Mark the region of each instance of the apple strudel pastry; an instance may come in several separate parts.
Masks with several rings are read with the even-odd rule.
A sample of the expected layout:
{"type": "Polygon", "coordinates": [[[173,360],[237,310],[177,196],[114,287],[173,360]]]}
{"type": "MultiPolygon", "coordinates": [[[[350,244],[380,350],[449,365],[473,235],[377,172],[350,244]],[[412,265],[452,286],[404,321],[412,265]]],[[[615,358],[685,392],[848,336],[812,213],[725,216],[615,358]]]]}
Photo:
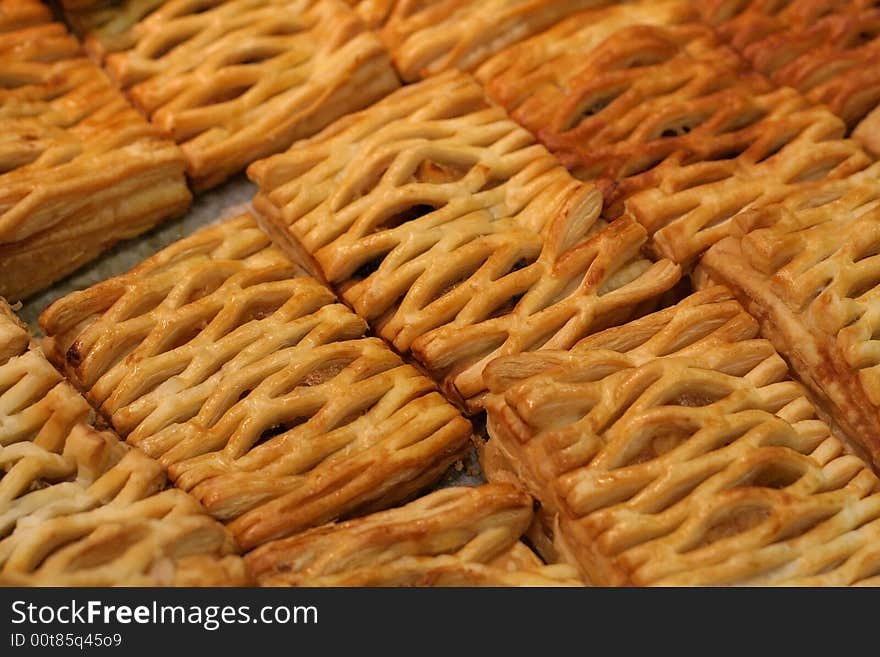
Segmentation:
{"type": "Polygon", "coordinates": [[[21,328],[7,316],[8,308],[0,303],[0,352],[10,356],[0,367],[0,583],[7,585],[94,586],[119,585],[237,585],[246,581],[243,563],[235,554],[237,549],[229,533],[183,491],[163,490],[165,481],[160,465],[140,452],[124,446],[112,432],[95,430],[89,405],[63,379],[38,350],[28,350],[20,338],[21,328]]]}
{"type": "Polygon", "coordinates": [[[315,280],[301,275],[297,267],[276,248],[247,214],[182,239],[125,274],[59,300],[41,315],[46,351],[122,436],[167,467],[173,483],[197,497],[213,516],[225,521],[244,549],[348,514],[392,505],[427,486],[459,457],[471,434],[470,424],[437,391],[432,382],[393,353],[380,339],[364,337],[367,325],[315,280]]]}
{"type": "Polygon", "coordinates": [[[49,9],[36,0],[0,0],[0,223],[0,294],[12,300],[23,298],[52,283],[93,258],[120,239],[132,237],[185,210],[191,202],[184,175],[184,159],[179,149],[171,142],[159,136],[80,49],[63,24],[53,21],[49,9]]]}
{"type": "Polygon", "coordinates": [[[874,309],[880,293],[880,258],[876,257],[880,242],[880,165],[876,165],[863,175],[825,186],[816,192],[791,196],[785,203],[742,216],[740,224],[743,236],[724,240],[708,251],[700,265],[711,279],[729,285],[750,313],[760,320],[765,335],[770,338],[800,376],[833,410],[834,418],[851,438],[866,449],[875,464],[880,465],[880,367],[878,363],[876,338],[880,329],[880,319],[874,309]]]}
{"type": "Polygon", "coordinates": [[[510,44],[544,30],[566,16],[582,9],[604,4],[609,4],[610,0],[570,0],[563,2],[551,0],[432,0],[397,0],[380,34],[391,51],[394,64],[404,81],[410,82],[451,69],[472,70],[487,58],[510,44]]]}
{"type": "Polygon", "coordinates": [[[546,565],[519,540],[532,518],[532,498],[518,488],[502,484],[489,484],[473,488],[459,487],[442,489],[401,507],[341,523],[322,526],[290,538],[272,542],[251,551],[245,559],[249,569],[261,586],[582,586],[574,569],[566,565],[546,565]]]}
{"type": "Polygon", "coordinates": [[[196,4],[182,0],[126,0],[119,5],[74,15],[74,21],[86,35],[87,48],[101,57],[107,70],[151,121],[179,144],[187,159],[188,173],[197,191],[217,185],[255,160],[283,150],[296,140],[311,135],[344,114],[361,108],[400,86],[387,52],[376,35],[366,29],[354,11],[341,0],[230,0],[196,4]]]}
{"type": "Polygon", "coordinates": [[[617,217],[625,208],[649,231],[651,252],[689,266],[700,253],[731,230],[731,218],[747,208],[766,205],[784,197],[791,190],[815,180],[843,177],[867,167],[871,160],[855,142],[843,138],[847,127],[826,108],[814,106],[793,89],[773,90],[763,77],[748,73],[743,62],[730,48],[719,43],[709,28],[691,22],[694,11],[690,2],[634,2],[577,14],[540,35],[501,52],[481,67],[476,76],[486,84],[488,95],[508,109],[513,118],[529,129],[580,179],[595,181],[606,197],[605,218],[617,217]]]}
{"type": "Polygon", "coordinates": [[[509,119],[501,108],[488,105],[478,84],[467,74],[449,72],[403,88],[363,112],[345,117],[315,137],[294,145],[289,151],[251,165],[249,174],[262,190],[253,203],[267,220],[277,243],[313,256],[313,266],[378,333],[403,353],[410,352],[435,376],[449,396],[461,399],[471,409],[478,408],[485,388],[482,378],[483,367],[496,356],[543,348],[567,348],[584,335],[642,312],[679,279],[679,268],[666,260],[654,264],[639,255],[646,233],[630,216],[606,226],[599,218],[602,197],[592,186],[575,181],[529,133],[509,119]]]}
{"type": "Polygon", "coordinates": [[[675,306],[587,338],[570,352],[547,352],[500,359],[489,365],[486,375],[493,393],[487,400],[490,437],[507,456],[522,482],[557,516],[556,544],[567,560],[579,566],[589,582],[607,585],[840,585],[880,583],[880,483],[863,461],[851,454],[818,417],[802,386],[789,379],[787,366],[768,341],[758,337],[758,326],[725,288],[714,286],[692,295],[675,306]]]}
{"type": "Polygon", "coordinates": [[[880,9],[873,0],[849,0],[845,2],[828,2],[824,0],[795,0],[791,2],[718,2],[701,4],[706,20],[717,27],[719,33],[740,51],[756,70],[768,76],[778,84],[796,88],[813,101],[826,104],[852,128],[880,103],[880,69],[876,66],[880,58],[880,9]]]}

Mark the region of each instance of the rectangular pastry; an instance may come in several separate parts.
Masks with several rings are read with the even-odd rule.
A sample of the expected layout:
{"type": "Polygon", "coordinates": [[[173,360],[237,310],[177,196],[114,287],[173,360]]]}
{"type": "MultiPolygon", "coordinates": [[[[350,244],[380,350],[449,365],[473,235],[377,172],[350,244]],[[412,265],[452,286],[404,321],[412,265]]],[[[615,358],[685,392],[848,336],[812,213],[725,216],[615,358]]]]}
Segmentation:
{"type": "Polygon", "coordinates": [[[87,58],[62,23],[53,21],[49,9],[36,0],[0,0],[0,145],[0,294],[13,301],[30,295],[92,259],[120,239],[132,237],[187,209],[191,197],[186,185],[182,152],[171,142],[159,135],[124,98],[100,69],[87,58]]]}
{"type": "Polygon", "coordinates": [[[611,3],[608,0],[480,0],[398,0],[385,21],[381,34],[392,53],[394,63],[404,81],[410,82],[451,69],[472,70],[487,58],[508,45],[542,31],[566,16],[585,8],[611,3]]]}
{"type": "Polygon", "coordinates": [[[104,61],[105,68],[154,125],[177,141],[186,156],[189,175],[197,191],[217,185],[255,160],[285,149],[293,142],[314,133],[346,113],[360,109],[400,86],[387,53],[377,36],[367,30],[355,12],[343,0],[237,0],[197,4],[172,0],[125,0],[119,4],[74,14],[71,18],[85,35],[87,48],[104,61]]]}
{"type": "Polygon", "coordinates": [[[110,431],[98,431],[93,425],[91,408],[37,350],[27,350],[18,338],[9,339],[8,307],[0,301],[0,351],[11,355],[0,367],[0,581],[5,585],[94,586],[121,585],[225,585],[245,583],[245,572],[232,537],[221,525],[209,517],[194,499],[178,490],[163,490],[166,481],[159,464],[136,450],[129,449],[110,431]]]}
{"type": "Polygon", "coordinates": [[[441,489],[404,506],[342,523],[318,527],[293,537],[271,542],[250,552],[246,559],[250,571],[261,586],[582,586],[574,569],[566,565],[545,565],[520,539],[532,518],[532,498],[518,488],[502,484],[489,484],[473,488],[459,487],[441,489]]]}
{"type": "Polygon", "coordinates": [[[658,2],[644,0],[576,14],[542,34],[499,53],[480,68],[476,75],[486,86],[488,95],[508,109],[514,119],[532,131],[579,179],[595,181],[606,199],[604,217],[613,218],[628,210],[650,234],[652,253],[688,266],[710,245],[730,232],[731,218],[745,209],[775,202],[797,187],[819,179],[840,178],[865,168],[871,160],[855,142],[843,138],[847,127],[826,108],[815,106],[793,89],[773,90],[767,79],[751,73],[733,50],[717,41],[710,28],[695,23],[696,13],[692,3],[673,0],[658,2]]]}
{"type": "Polygon", "coordinates": [[[817,415],[803,388],[789,378],[786,364],[767,340],[758,337],[758,326],[726,289],[716,285],[693,295],[673,307],[589,337],[570,352],[548,352],[498,359],[487,368],[490,443],[496,440],[524,485],[557,517],[556,544],[564,558],[579,567],[589,582],[606,585],[880,585],[880,482],[862,460],[850,453],[817,415]]]}
{"type": "Polygon", "coordinates": [[[547,348],[567,348],[587,333],[636,315],[677,282],[680,270],[668,260],[652,263],[640,255],[646,231],[629,216],[607,225],[599,219],[602,197],[592,186],[578,182],[526,131],[485,100],[481,88],[468,74],[449,72],[403,88],[368,109],[338,121],[317,136],[249,167],[249,175],[261,188],[255,202],[279,244],[313,259],[312,265],[376,331],[402,353],[410,352],[442,383],[445,391],[475,409],[485,391],[482,368],[497,355],[547,348]]]}
{"type": "Polygon", "coordinates": [[[741,235],[724,240],[708,251],[700,265],[712,279],[730,285],[748,311],[760,320],[763,330],[806,383],[827,403],[840,426],[880,465],[880,346],[875,342],[880,332],[880,318],[875,309],[880,293],[880,167],[876,165],[864,174],[792,197],[783,204],[745,215],[740,221],[741,235]]]}
{"type": "Polygon", "coordinates": [[[307,277],[275,247],[247,214],[178,241],[127,273],[56,301],[40,317],[47,352],[127,441],[163,463],[176,486],[192,493],[214,516],[227,522],[243,549],[353,513],[388,506],[412,495],[436,479],[459,457],[471,434],[470,424],[438,392],[431,381],[403,361],[378,338],[364,337],[368,326],[315,280],[307,277]]]}
{"type": "Polygon", "coordinates": [[[705,19],[717,28],[719,33],[743,54],[755,69],[768,76],[777,84],[796,88],[816,103],[823,103],[844,120],[850,129],[855,128],[865,116],[880,104],[880,33],[880,9],[873,0],[851,0],[844,2],[805,0],[771,3],[758,0],[732,2],[722,0],[700,4],[705,19]]]}

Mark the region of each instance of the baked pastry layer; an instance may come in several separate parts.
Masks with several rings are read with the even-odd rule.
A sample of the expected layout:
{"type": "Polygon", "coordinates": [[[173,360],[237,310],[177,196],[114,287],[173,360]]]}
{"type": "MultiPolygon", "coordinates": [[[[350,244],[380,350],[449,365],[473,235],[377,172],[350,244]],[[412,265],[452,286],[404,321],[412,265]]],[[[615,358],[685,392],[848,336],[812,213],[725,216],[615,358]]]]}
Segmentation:
{"type": "Polygon", "coordinates": [[[766,79],[752,73],[732,49],[720,43],[709,27],[699,24],[693,2],[644,0],[576,14],[538,36],[502,51],[476,72],[490,96],[509,110],[513,118],[532,131],[579,179],[595,181],[606,199],[604,217],[614,218],[626,210],[648,230],[652,253],[689,266],[703,250],[729,233],[732,218],[745,209],[778,201],[792,190],[817,180],[841,178],[865,168],[871,161],[855,141],[843,139],[847,127],[826,108],[816,106],[791,88],[774,90],[766,79]]]}
{"type": "Polygon", "coordinates": [[[473,488],[447,488],[430,494],[404,506],[342,523],[322,526],[290,538],[272,542],[248,553],[247,564],[255,579],[263,586],[580,586],[575,569],[565,565],[547,566],[519,540],[532,518],[532,498],[518,488],[502,484],[489,484],[473,488]]]}
{"type": "Polygon", "coordinates": [[[306,277],[269,240],[248,214],[184,238],[125,274],[58,300],[41,315],[46,351],[124,438],[166,466],[175,485],[195,495],[215,517],[225,520],[244,549],[354,512],[389,506],[424,488],[458,458],[471,433],[471,426],[437,391],[432,382],[393,353],[380,339],[364,337],[367,325],[314,279],[306,277]]]}
{"type": "Polygon", "coordinates": [[[544,30],[566,16],[588,7],[609,4],[609,0],[569,0],[562,2],[551,0],[430,0],[397,0],[380,34],[391,51],[394,64],[404,81],[410,82],[451,69],[469,71],[506,46],[544,30]]]}
{"type": "MultiPolygon", "coordinates": [[[[825,104],[852,129],[859,126],[865,116],[880,104],[880,13],[880,8],[871,0],[848,0],[844,2],[829,2],[825,0],[798,0],[782,2],[716,0],[699,4],[705,19],[716,27],[719,33],[743,54],[755,69],[770,77],[777,84],[796,88],[813,101],[825,104]]],[[[880,137],[880,131],[874,129],[869,136],[870,124],[866,124],[862,131],[853,133],[858,140],[864,134],[866,147],[880,137]]]]}
{"type": "Polygon", "coordinates": [[[194,3],[184,0],[126,0],[121,3],[73,15],[73,21],[85,35],[87,48],[104,61],[105,68],[156,127],[172,137],[184,151],[192,184],[199,190],[218,184],[256,159],[284,150],[296,140],[313,134],[340,116],[365,106],[400,86],[380,39],[366,28],[354,11],[342,0],[229,0],[224,2],[194,3]]]}
{"type": "Polygon", "coordinates": [[[40,290],[93,258],[120,239],[132,237],[188,208],[190,197],[184,175],[184,159],[179,149],[150,126],[81,50],[62,23],[53,21],[48,8],[35,0],[0,0],[0,132],[0,294],[14,301],[40,290]]]}
{"type": "Polygon", "coordinates": [[[802,386],[789,379],[786,364],[768,341],[758,337],[758,326],[725,288],[714,286],[692,295],[673,307],[589,337],[570,352],[549,352],[499,359],[487,368],[490,443],[495,440],[524,484],[557,518],[556,542],[561,554],[580,567],[589,582],[607,585],[839,585],[880,583],[877,541],[880,536],[880,483],[863,461],[848,452],[817,415],[802,386]]]}
{"type": "Polygon", "coordinates": [[[830,405],[835,419],[855,442],[862,445],[876,464],[880,464],[880,347],[876,341],[880,323],[875,307],[880,295],[880,257],[880,165],[876,165],[861,175],[792,197],[783,204],[745,215],[740,219],[740,235],[718,243],[705,256],[700,266],[715,280],[729,285],[741,299],[747,310],[760,320],[763,330],[806,383],[830,405]]]}
{"type": "MultiPolygon", "coordinates": [[[[159,464],[136,450],[129,449],[110,432],[95,429],[90,407],[37,350],[29,350],[18,339],[8,340],[10,320],[0,312],[0,351],[11,355],[0,367],[0,581],[5,585],[94,586],[121,585],[227,585],[244,583],[247,579],[233,539],[223,527],[208,516],[194,499],[178,490],[163,490],[166,481],[159,464]]],[[[0,299],[0,310],[9,311],[0,299]]]]}
{"type": "Polygon", "coordinates": [[[592,186],[575,181],[531,135],[507,117],[502,109],[488,104],[479,85],[468,75],[451,71],[402,89],[364,111],[341,119],[317,136],[248,168],[250,177],[261,186],[254,205],[263,213],[277,242],[296,255],[304,252],[314,267],[375,330],[402,352],[410,352],[442,383],[445,391],[476,409],[484,392],[483,367],[496,356],[546,348],[567,348],[586,334],[637,314],[678,281],[679,269],[667,260],[653,264],[639,254],[646,232],[629,216],[607,225],[599,219],[602,197],[592,186]]]}

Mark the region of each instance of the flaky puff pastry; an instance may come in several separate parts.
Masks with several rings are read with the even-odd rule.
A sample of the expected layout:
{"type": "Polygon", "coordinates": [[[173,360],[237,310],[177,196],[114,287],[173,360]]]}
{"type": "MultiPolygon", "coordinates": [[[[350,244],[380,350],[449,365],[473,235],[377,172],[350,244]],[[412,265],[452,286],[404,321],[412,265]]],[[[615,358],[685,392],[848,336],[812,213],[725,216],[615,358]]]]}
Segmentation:
{"type": "Polygon", "coordinates": [[[490,442],[496,441],[523,482],[557,518],[556,543],[559,551],[593,583],[608,585],[880,585],[880,484],[870,469],[832,434],[768,340],[758,338],[758,326],[726,289],[715,285],[663,311],[587,338],[572,351],[524,355],[495,361],[486,370],[492,393],[488,400],[490,442]]]}
{"type": "Polygon", "coordinates": [[[737,293],[748,311],[760,320],[763,330],[808,385],[831,406],[835,419],[856,443],[865,448],[875,463],[880,466],[880,344],[875,340],[880,332],[880,320],[876,308],[880,293],[880,257],[880,164],[860,175],[793,196],[783,204],[743,216],[739,222],[740,234],[718,243],[706,255],[701,265],[711,279],[726,283],[737,293]]]}
{"type": "Polygon", "coordinates": [[[404,506],[342,523],[322,526],[290,538],[272,542],[248,553],[246,565],[261,586],[580,586],[575,569],[565,565],[547,566],[519,540],[532,519],[532,498],[516,487],[502,484],[489,484],[473,488],[456,487],[439,490],[404,506]]]}
{"type": "Polygon", "coordinates": [[[461,453],[472,431],[469,423],[437,391],[433,383],[393,353],[380,339],[365,337],[367,325],[315,280],[301,275],[299,269],[275,247],[247,214],[180,240],[127,273],[61,299],[47,309],[39,319],[46,334],[45,349],[124,438],[164,464],[176,486],[193,493],[215,517],[226,521],[244,549],[354,512],[388,506],[415,493],[436,479],[461,453]]]}
{"type": "Polygon", "coordinates": [[[769,204],[813,180],[840,178],[865,168],[871,160],[855,141],[843,139],[847,127],[826,108],[815,106],[793,89],[774,90],[764,78],[749,73],[743,61],[729,48],[721,44],[708,27],[695,24],[693,4],[674,0],[660,3],[646,0],[578,14],[540,35],[501,52],[478,70],[477,77],[486,85],[489,96],[509,109],[513,118],[528,128],[579,178],[596,182],[606,198],[605,217],[615,217],[626,209],[648,230],[652,253],[689,266],[705,248],[729,234],[732,217],[747,208],[769,204]]]}
{"type": "Polygon", "coordinates": [[[159,464],[138,451],[126,447],[113,433],[95,429],[91,408],[37,350],[27,350],[20,338],[21,327],[12,335],[5,328],[12,321],[0,315],[0,351],[11,355],[0,367],[0,583],[6,585],[76,586],[233,585],[248,581],[232,537],[194,499],[180,491],[164,490],[166,481],[159,464]]]}
{"type": "Polygon", "coordinates": [[[49,9],[36,0],[0,0],[0,219],[0,294],[14,301],[39,290],[93,258],[120,239],[134,236],[162,221],[185,211],[191,197],[185,183],[183,154],[173,143],[159,135],[125,99],[99,68],[86,57],[62,23],[53,21],[49,9]]]}
{"type": "Polygon", "coordinates": [[[850,0],[843,2],[828,0],[797,0],[785,2],[715,0],[699,4],[706,20],[715,26],[720,34],[742,53],[755,68],[779,84],[794,87],[814,101],[826,104],[853,129],[880,101],[880,68],[876,65],[880,58],[880,7],[872,0],[850,0]]]}
{"type": "Polygon", "coordinates": [[[16,315],[4,298],[0,297],[0,366],[6,363],[11,357],[19,355],[24,352],[28,345],[30,338],[27,327],[16,315]]]}
{"type": "Polygon", "coordinates": [[[103,60],[106,69],[150,120],[179,144],[187,159],[189,177],[199,191],[218,184],[254,160],[285,149],[294,141],[313,134],[340,116],[365,106],[400,86],[387,54],[378,37],[367,29],[354,11],[343,0],[234,0],[194,3],[189,0],[126,0],[121,3],[71,15],[74,23],[85,35],[86,47],[103,60]]]}
{"type": "Polygon", "coordinates": [[[450,72],[402,89],[364,111],[342,119],[312,139],[295,144],[289,151],[251,165],[249,174],[262,190],[254,201],[280,245],[313,258],[313,266],[378,333],[402,352],[410,352],[442,383],[446,393],[476,410],[485,391],[481,371],[496,356],[546,348],[567,348],[586,334],[640,313],[678,280],[680,270],[666,259],[654,264],[640,255],[646,232],[629,216],[607,225],[599,219],[602,197],[592,186],[578,182],[526,131],[485,100],[480,86],[468,75],[450,72]]]}
{"type": "Polygon", "coordinates": [[[504,47],[544,30],[566,16],[586,8],[610,3],[610,0],[524,0],[398,0],[385,21],[381,36],[391,51],[394,63],[404,81],[410,82],[451,69],[470,71],[504,47]]]}

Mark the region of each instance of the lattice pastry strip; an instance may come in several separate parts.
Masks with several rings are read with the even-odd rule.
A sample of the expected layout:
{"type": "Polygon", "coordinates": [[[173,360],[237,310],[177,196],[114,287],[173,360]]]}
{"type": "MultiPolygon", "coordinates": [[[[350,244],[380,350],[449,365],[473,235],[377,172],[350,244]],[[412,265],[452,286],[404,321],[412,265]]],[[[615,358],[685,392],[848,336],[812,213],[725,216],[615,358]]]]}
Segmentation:
{"type": "Polygon", "coordinates": [[[284,153],[254,164],[248,172],[262,188],[255,204],[268,219],[279,243],[314,257],[314,266],[373,328],[400,351],[413,353],[443,383],[445,391],[475,409],[484,390],[482,368],[496,356],[541,348],[566,348],[594,329],[624,320],[675,283],[679,270],[667,261],[653,264],[638,255],[646,234],[630,217],[608,226],[598,219],[602,199],[594,188],[577,183],[527,132],[508,119],[502,110],[487,105],[479,85],[466,75],[451,72],[405,88],[363,112],[338,122],[316,137],[284,153]]]}
{"type": "Polygon", "coordinates": [[[532,518],[531,497],[511,485],[490,484],[473,488],[448,488],[437,491],[401,507],[338,524],[325,525],[292,537],[267,544],[249,553],[246,563],[255,578],[263,586],[539,586],[580,585],[575,571],[566,565],[546,566],[519,540],[532,518]]]}
{"type": "Polygon", "coordinates": [[[765,205],[814,180],[843,177],[866,167],[871,161],[855,142],[843,139],[845,125],[825,108],[815,107],[791,88],[773,91],[766,80],[749,73],[736,53],[718,42],[709,28],[694,24],[695,10],[691,4],[677,1],[628,3],[573,16],[543,34],[505,50],[482,66],[476,76],[486,84],[489,95],[508,109],[516,120],[531,130],[578,178],[595,181],[606,197],[604,216],[615,217],[626,209],[648,230],[653,253],[689,265],[700,252],[731,231],[731,219],[746,208],[765,205]]]}
{"type": "Polygon", "coordinates": [[[108,71],[157,127],[173,137],[185,154],[191,179],[198,190],[214,186],[255,160],[287,148],[293,141],[313,134],[338,117],[367,105],[400,86],[388,55],[377,36],[367,31],[355,12],[340,0],[214,0],[198,3],[187,0],[127,0],[119,5],[77,14],[74,20],[86,34],[87,47],[104,59],[108,71]]]}
{"type": "Polygon", "coordinates": [[[346,0],[356,11],[365,24],[370,28],[375,29],[381,27],[387,21],[390,16],[392,11],[397,3],[396,0],[346,0]]]}
{"type": "Polygon", "coordinates": [[[767,340],[757,338],[758,324],[743,311],[725,288],[711,287],[664,311],[587,338],[570,352],[550,352],[497,360],[486,369],[492,393],[488,400],[490,441],[496,441],[517,475],[558,517],[557,546],[593,583],[651,585],[784,584],[804,581],[841,584],[870,583],[880,572],[870,547],[880,533],[880,482],[858,457],[851,455],[820,419],[800,386],[788,378],[787,366],[767,340]]]}
{"type": "Polygon", "coordinates": [[[336,301],[331,292],[314,280],[303,276],[246,214],[177,242],[128,273],[56,302],[41,316],[46,349],[123,436],[166,466],[174,483],[197,497],[214,516],[226,521],[244,548],[361,510],[393,504],[427,485],[458,457],[470,434],[470,426],[423,375],[396,356],[378,338],[365,338],[366,323],[336,301]]]}
{"type": "Polygon", "coordinates": [[[741,51],[753,66],[779,84],[794,87],[815,101],[825,103],[852,128],[880,102],[880,77],[876,65],[880,52],[880,10],[872,0],[857,0],[837,3],[824,0],[797,0],[783,3],[739,2],[734,5],[728,2],[702,3],[701,8],[707,21],[717,26],[719,33],[741,51]]]}
{"type": "Polygon", "coordinates": [[[120,239],[133,236],[185,210],[191,198],[185,182],[183,154],[173,143],[161,137],[126,101],[103,73],[82,54],[78,44],[61,23],[51,21],[50,10],[35,0],[0,1],[0,77],[5,83],[0,95],[0,227],[0,293],[14,300],[35,292],[94,257],[120,239]]]}
{"type": "Polygon", "coordinates": [[[467,0],[398,0],[386,19],[381,35],[391,51],[394,63],[404,81],[410,82],[451,69],[472,70],[487,58],[510,44],[544,30],[566,16],[586,8],[610,3],[606,0],[570,0],[566,2],[547,0],[484,0],[478,3],[467,0]]]}
{"type": "Polygon", "coordinates": [[[876,256],[880,242],[880,186],[877,165],[864,174],[791,197],[783,204],[744,216],[740,222],[741,236],[725,239],[707,253],[701,266],[712,278],[729,284],[761,322],[764,332],[790,361],[802,379],[833,407],[835,418],[854,441],[863,445],[876,463],[880,463],[880,352],[876,339],[880,325],[878,312],[880,265],[876,256]]]}

